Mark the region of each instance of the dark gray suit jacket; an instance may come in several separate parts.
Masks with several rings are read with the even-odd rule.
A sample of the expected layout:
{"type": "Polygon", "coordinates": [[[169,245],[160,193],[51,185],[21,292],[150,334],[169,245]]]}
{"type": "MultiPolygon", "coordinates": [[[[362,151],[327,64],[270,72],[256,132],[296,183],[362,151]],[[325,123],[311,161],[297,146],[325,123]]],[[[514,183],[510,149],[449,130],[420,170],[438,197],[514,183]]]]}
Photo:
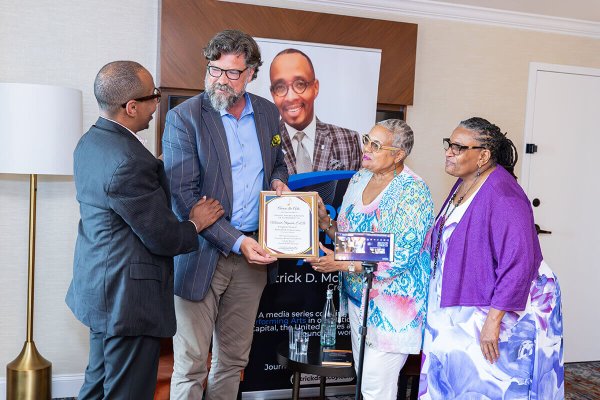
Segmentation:
{"type": "MultiPolygon", "coordinates": [[[[213,108],[204,92],[184,102],[168,112],[162,142],[165,167],[171,189],[174,211],[181,218],[186,218],[192,205],[205,195],[218,200],[223,205],[225,216],[199,234],[199,251],[175,257],[175,294],[188,300],[197,301],[203,299],[210,285],[219,254],[228,255],[241,233],[230,224],[235,189],[232,183],[231,160],[224,126],[219,112],[213,108]]],[[[271,183],[275,178],[287,183],[288,174],[279,142],[273,141],[273,137],[279,134],[279,113],[274,104],[263,98],[249,94],[254,112],[254,116],[264,169],[263,190],[270,190],[271,183]]]]}
{"type": "Polygon", "coordinates": [[[180,222],[171,211],[168,187],[162,162],[154,157],[131,132],[120,125],[100,117],[95,125],[81,138],[74,152],[74,176],[81,217],[75,251],[73,277],[66,299],[68,305],[79,320],[94,331],[111,335],[168,337],[174,335],[176,328],[173,301],[173,255],[198,249],[197,234],[192,222],[180,222]]]}

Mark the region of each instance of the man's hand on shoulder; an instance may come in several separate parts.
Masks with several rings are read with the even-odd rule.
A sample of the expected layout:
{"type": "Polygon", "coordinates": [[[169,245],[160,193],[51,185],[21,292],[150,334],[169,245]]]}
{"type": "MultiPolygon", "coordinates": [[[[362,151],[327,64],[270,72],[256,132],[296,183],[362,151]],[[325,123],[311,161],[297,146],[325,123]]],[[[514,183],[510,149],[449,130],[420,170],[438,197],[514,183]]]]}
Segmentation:
{"type": "Polygon", "coordinates": [[[197,202],[191,209],[189,218],[194,224],[198,233],[205,229],[211,225],[224,215],[224,211],[220,203],[216,199],[208,198],[205,196],[197,202]]]}
{"type": "Polygon", "coordinates": [[[254,239],[250,237],[245,237],[240,246],[240,250],[246,259],[248,263],[259,264],[266,265],[275,262],[276,258],[273,257],[264,250],[254,239]]]}

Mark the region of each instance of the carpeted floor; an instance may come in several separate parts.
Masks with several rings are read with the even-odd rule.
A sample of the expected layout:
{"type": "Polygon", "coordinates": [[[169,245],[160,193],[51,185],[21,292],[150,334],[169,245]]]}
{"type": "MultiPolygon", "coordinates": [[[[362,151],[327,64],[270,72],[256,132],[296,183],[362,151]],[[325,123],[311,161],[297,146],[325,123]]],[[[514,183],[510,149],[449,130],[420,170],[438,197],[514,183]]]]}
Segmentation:
{"type": "Polygon", "coordinates": [[[565,364],[565,399],[572,400],[596,400],[600,399],[600,361],[591,362],[571,363],[565,364]]]}
{"type": "MultiPolygon", "coordinates": [[[[565,364],[565,400],[600,400],[600,361],[593,362],[571,363],[565,364]]],[[[338,397],[328,397],[328,400],[354,400],[354,396],[340,396],[338,397]]],[[[57,400],[75,400],[75,398],[54,399],[57,400]]]]}

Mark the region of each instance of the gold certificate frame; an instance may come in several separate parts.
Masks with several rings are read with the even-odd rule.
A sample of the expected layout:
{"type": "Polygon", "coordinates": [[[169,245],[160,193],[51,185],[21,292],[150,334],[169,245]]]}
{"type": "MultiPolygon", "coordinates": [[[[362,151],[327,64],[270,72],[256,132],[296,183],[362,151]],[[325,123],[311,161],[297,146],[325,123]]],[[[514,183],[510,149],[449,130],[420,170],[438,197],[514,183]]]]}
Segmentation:
{"type": "Polygon", "coordinates": [[[272,256],[278,258],[298,258],[317,257],[319,252],[318,239],[318,192],[287,192],[278,197],[274,191],[262,191],[260,195],[259,230],[259,244],[272,256]]]}

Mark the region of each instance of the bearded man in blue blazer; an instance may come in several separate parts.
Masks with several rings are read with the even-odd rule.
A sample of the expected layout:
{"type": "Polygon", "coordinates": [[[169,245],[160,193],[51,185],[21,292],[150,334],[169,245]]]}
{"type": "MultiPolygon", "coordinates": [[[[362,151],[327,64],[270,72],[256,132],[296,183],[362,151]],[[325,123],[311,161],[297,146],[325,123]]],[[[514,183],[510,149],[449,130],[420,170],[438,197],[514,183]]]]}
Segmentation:
{"type": "Polygon", "coordinates": [[[203,196],[213,197],[223,205],[225,216],[199,235],[199,250],[175,258],[175,304],[177,319],[177,332],[174,338],[174,371],[171,383],[171,399],[202,399],[223,399],[230,400],[236,398],[241,372],[247,364],[253,335],[254,323],[262,292],[267,282],[268,266],[276,260],[266,253],[255,239],[258,226],[259,195],[261,190],[289,191],[286,185],[288,174],[280,144],[278,109],[270,101],[246,92],[246,85],[255,78],[262,61],[257,43],[247,34],[234,30],[225,30],[215,36],[203,51],[208,63],[205,81],[205,92],[186,101],[168,112],[162,141],[165,166],[172,193],[174,210],[180,216],[188,214],[191,205],[203,196]],[[213,344],[210,376],[206,363],[212,337],[213,344]],[[207,388],[202,386],[208,374],[207,388]]]}
{"type": "Polygon", "coordinates": [[[105,65],[96,76],[94,90],[101,116],[80,140],[74,152],[74,178],[81,215],[74,257],[73,278],[65,300],[78,319],[90,329],[90,357],[79,399],[141,399],[152,400],[157,378],[160,338],[173,336],[176,328],[173,300],[173,255],[197,250],[199,233],[223,216],[223,209],[217,201],[205,198],[193,203],[181,223],[171,210],[170,196],[162,161],[155,158],[144,146],[136,132],[147,129],[161,92],[155,88],[151,74],[137,62],[117,61],[105,65]]]}

